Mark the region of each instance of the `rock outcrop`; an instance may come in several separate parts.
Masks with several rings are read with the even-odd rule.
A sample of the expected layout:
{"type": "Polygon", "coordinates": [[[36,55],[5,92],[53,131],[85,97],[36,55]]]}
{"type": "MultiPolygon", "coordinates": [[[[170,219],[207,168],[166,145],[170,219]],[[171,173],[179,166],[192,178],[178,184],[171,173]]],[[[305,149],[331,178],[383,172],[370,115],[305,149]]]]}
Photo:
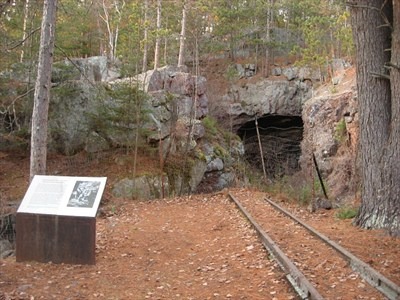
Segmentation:
{"type": "MultiPolygon", "coordinates": [[[[191,75],[186,69],[169,66],[143,73],[131,78],[121,78],[117,65],[110,65],[105,57],[66,60],[54,64],[52,80],[53,84],[49,115],[49,131],[48,146],[50,150],[70,155],[84,150],[90,154],[116,147],[131,147],[139,129],[147,145],[161,147],[164,160],[171,155],[186,159],[189,152],[191,161],[179,170],[164,170],[168,180],[161,180],[161,175],[133,178],[123,178],[115,187],[115,195],[133,198],[138,189],[144,193],[140,197],[155,198],[160,196],[160,186],[167,189],[169,194],[189,193],[222,189],[237,181],[233,166],[248,149],[239,141],[226,141],[222,138],[216,139],[215,133],[207,134],[207,129],[203,121],[209,114],[206,77],[191,75]],[[117,89],[131,87],[130,93],[123,102],[118,96],[117,89]],[[139,125],[132,119],[137,111],[142,114],[139,125]],[[124,112],[123,118],[115,115],[124,112]],[[129,107],[123,105],[139,105],[129,107]]],[[[257,70],[254,64],[236,65],[234,67],[239,76],[237,82],[231,85],[228,93],[218,99],[218,110],[222,112],[219,118],[224,127],[237,133],[251,130],[257,117],[266,137],[261,143],[270,143],[271,134],[278,139],[290,140],[291,155],[279,159],[297,168],[301,137],[292,136],[304,134],[301,150],[300,164],[305,173],[310,167],[310,154],[315,154],[333,197],[340,197],[352,190],[355,172],[352,163],[356,150],[357,138],[356,134],[357,118],[354,96],[351,90],[339,94],[336,90],[345,78],[345,65],[337,61],[338,67],[334,70],[331,90],[324,95],[313,95],[313,83],[321,79],[322,75],[309,69],[289,66],[272,68],[270,77],[253,80],[257,70]],[[280,127],[287,129],[282,136],[267,128],[280,127]],[[334,182],[340,179],[349,186],[339,186],[334,182]]],[[[27,82],[34,82],[33,70],[24,72],[28,66],[21,65],[0,75],[3,84],[9,82],[8,88],[3,94],[12,99],[20,94],[19,88],[27,82]]],[[[26,93],[25,98],[18,103],[26,103],[25,107],[11,107],[9,118],[15,118],[18,122],[9,122],[6,130],[29,125],[31,113],[29,108],[33,94],[26,93]]],[[[280,147],[284,153],[287,145],[273,144],[273,151],[280,147]]],[[[251,132],[248,136],[254,140],[255,133],[251,132]]],[[[1,142],[0,147],[7,147],[8,143],[1,142]]],[[[246,146],[254,148],[255,141],[246,146]]]]}
{"type": "Polygon", "coordinates": [[[316,96],[306,102],[304,106],[302,114],[304,126],[304,132],[302,144],[302,154],[300,158],[300,165],[306,177],[312,177],[309,175],[316,171],[312,159],[312,154],[314,154],[322,176],[327,189],[329,199],[333,202],[342,203],[354,198],[357,192],[357,185],[359,181],[357,173],[358,128],[359,124],[358,120],[357,99],[355,88],[355,83],[354,70],[349,68],[336,75],[342,78],[340,82],[336,82],[332,85],[323,86],[317,91],[316,96]]]}
{"type": "Polygon", "coordinates": [[[254,83],[244,81],[240,81],[240,84],[234,84],[231,88],[228,94],[224,96],[221,105],[225,105],[225,110],[229,113],[225,118],[231,118],[230,122],[235,132],[246,122],[254,120],[255,115],[259,118],[263,116],[270,115],[301,116],[303,103],[312,97],[312,85],[310,79],[304,75],[306,73],[305,69],[301,69],[294,67],[288,67],[286,68],[278,68],[273,72],[279,75],[261,79],[254,83]]]}

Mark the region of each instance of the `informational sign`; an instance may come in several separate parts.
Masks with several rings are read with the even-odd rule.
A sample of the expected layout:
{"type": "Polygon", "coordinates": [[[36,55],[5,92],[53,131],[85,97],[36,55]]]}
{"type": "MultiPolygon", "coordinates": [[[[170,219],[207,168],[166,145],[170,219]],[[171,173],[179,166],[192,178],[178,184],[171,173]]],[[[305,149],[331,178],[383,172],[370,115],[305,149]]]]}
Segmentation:
{"type": "Polygon", "coordinates": [[[107,177],[83,177],[61,176],[52,176],[36,175],[33,179],[18,209],[17,213],[28,213],[72,216],[95,217],[99,206],[106,182],[107,177]]]}

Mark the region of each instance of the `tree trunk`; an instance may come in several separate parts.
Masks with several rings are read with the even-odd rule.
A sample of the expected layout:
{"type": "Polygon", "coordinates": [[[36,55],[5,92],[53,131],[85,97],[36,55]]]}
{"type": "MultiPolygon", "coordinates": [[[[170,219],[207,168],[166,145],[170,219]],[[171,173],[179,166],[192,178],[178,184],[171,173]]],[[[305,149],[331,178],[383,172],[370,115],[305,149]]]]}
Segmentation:
{"type": "Polygon", "coordinates": [[[154,69],[156,69],[159,67],[160,55],[160,39],[161,21],[161,0],[157,0],[157,22],[156,27],[157,25],[156,41],[155,46],[154,65],[154,69]]]}
{"type": "Polygon", "coordinates": [[[386,201],[383,206],[378,208],[383,216],[379,223],[383,223],[383,227],[388,229],[392,235],[400,235],[400,148],[400,64],[400,4],[398,0],[393,0],[393,26],[391,54],[390,71],[391,95],[392,102],[391,105],[391,123],[389,129],[389,136],[384,155],[383,165],[384,175],[384,188],[386,201]]]}
{"type": "Polygon", "coordinates": [[[111,27],[111,23],[109,14],[108,9],[104,0],[103,0],[102,4],[102,8],[104,13],[104,16],[103,16],[99,13],[100,18],[103,20],[107,28],[108,38],[108,48],[109,48],[108,52],[108,56],[110,59],[114,59],[113,55],[114,51],[113,46],[114,48],[114,35],[111,27]]]}
{"type": "Polygon", "coordinates": [[[143,73],[147,71],[148,55],[148,0],[145,0],[144,3],[144,29],[143,48],[143,54],[142,71],[143,73]]]}
{"type": "Polygon", "coordinates": [[[184,66],[185,60],[184,55],[185,49],[186,29],[186,20],[187,10],[186,12],[187,6],[186,2],[185,0],[183,4],[182,15],[181,25],[180,44],[178,60],[178,67],[184,66]]]}
{"type": "Polygon", "coordinates": [[[47,136],[48,114],[49,103],[51,84],[51,72],[53,60],[53,56],[55,35],[56,16],[57,0],[45,0],[43,8],[43,16],[41,28],[41,33],[39,54],[38,63],[38,72],[35,87],[33,112],[32,119],[31,142],[30,181],[36,174],[46,174],[47,144],[47,136]]]}
{"type": "MultiPolygon", "coordinates": [[[[351,18],[356,50],[357,82],[360,122],[360,147],[361,155],[362,203],[355,224],[365,228],[378,228],[399,229],[399,173],[399,133],[398,104],[394,99],[398,99],[400,80],[397,68],[392,68],[391,77],[391,84],[383,67],[391,61],[390,54],[391,42],[391,32],[387,22],[391,22],[392,18],[393,8],[390,1],[381,9],[384,0],[363,0],[351,7],[351,18]]],[[[397,62],[395,55],[399,55],[398,36],[393,36],[392,61],[397,62]]],[[[397,24],[396,35],[399,29],[397,24]]],[[[394,6],[398,9],[398,4],[394,6]]]]}
{"type": "Polygon", "coordinates": [[[266,41],[265,58],[266,62],[265,63],[264,76],[267,77],[269,76],[270,67],[270,56],[271,56],[270,52],[271,32],[271,25],[273,18],[273,14],[272,1],[268,0],[267,6],[266,25],[266,41]]]}
{"type": "Polygon", "coordinates": [[[24,54],[25,54],[24,50],[25,46],[25,42],[27,35],[27,24],[29,12],[29,0],[26,0],[25,2],[24,11],[23,28],[23,34],[22,39],[23,43],[22,44],[22,48],[20,58],[20,62],[22,63],[24,59],[24,54]]]}
{"type": "Polygon", "coordinates": [[[119,25],[121,21],[122,16],[122,12],[124,8],[125,4],[125,0],[124,2],[123,0],[120,8],[119,5],[116,1],[114,4],[116,13],[118,17],[117,18],[117,22],[115,30],[114,41],[112,51],[113,49],[112,56],[112,60],[114,61],[117,57],[117,50],[119,34],[119,25]]]}

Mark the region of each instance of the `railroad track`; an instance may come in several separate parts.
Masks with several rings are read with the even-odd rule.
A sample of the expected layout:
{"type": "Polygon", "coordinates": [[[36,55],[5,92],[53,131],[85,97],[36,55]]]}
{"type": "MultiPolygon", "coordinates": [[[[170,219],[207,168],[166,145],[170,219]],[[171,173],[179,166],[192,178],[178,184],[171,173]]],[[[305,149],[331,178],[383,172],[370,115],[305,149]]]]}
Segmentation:
{"type": "Polygon", "coordinates": [[[400,300],[400,287],[359,259],[347,250],[309,226],[269,199],[249,199],[242,195],[234,195],[231,193],[227,194],[253,226],[265,247],[278,262],[285,273],[288,280],[302,299],[381,299],[400,300]],[[301,243],[296,242],[301,236],[301,243]]]}

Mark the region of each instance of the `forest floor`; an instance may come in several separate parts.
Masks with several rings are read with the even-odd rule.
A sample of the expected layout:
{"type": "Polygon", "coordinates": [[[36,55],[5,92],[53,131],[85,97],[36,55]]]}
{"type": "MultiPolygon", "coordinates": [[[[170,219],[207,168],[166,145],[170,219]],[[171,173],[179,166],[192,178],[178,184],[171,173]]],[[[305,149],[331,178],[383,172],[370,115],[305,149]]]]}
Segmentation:
{"type": "MultiPolygon", "coordinates": [[[[30,262],[17,262],[14,256],[0,260],[0,299],[297,299],[279,267],[269,256],[248,223],[228,199],[227,191],[216,193],[147,201],[139,201],[112,198],[107,186],[101,206],[101,213],[96,220],[96,265],[76,265],[30,262]]],[[[400,239],[391,237],[379,230],[364,230],[354,227],[350,220],[337,219],[335,210],[320,210],[312,214],[305,208],[281,196],[272,196],[277,201],[318,230],[346,248],[400,286],[400,239]]],[[[49,174],[89,176],[107,176],[109,185],[123,172],[128,171],[127,166],[115,163],[118,155],[86,159],[84,155],[79,154],[73,157],[49,156],[49,174]]],[[[23,153],[0,153],[0,186],[3,209],[15,209],[25,192],[28,183],[29,157],[23,153]],[[9,203],[17,204],[10,207],[9,203]]],[[[251,200],[266,194],[250,189],[233,189],[231,193],[242,193],[251,200]]],[[[360,297],[356,299],[386,299],[372,295],[360,297]]],[[[140,165],[147,168],[152,166],[143,160],[140,165]]],[[[343,295],[337,295],[336,299],[350,299],[343,295]]],[[[318,276],[324,276],[325,271],[322,267],[318,276]]],[[[301,244],[302,237],[298,235],[298,240],[301,244]]]]}

